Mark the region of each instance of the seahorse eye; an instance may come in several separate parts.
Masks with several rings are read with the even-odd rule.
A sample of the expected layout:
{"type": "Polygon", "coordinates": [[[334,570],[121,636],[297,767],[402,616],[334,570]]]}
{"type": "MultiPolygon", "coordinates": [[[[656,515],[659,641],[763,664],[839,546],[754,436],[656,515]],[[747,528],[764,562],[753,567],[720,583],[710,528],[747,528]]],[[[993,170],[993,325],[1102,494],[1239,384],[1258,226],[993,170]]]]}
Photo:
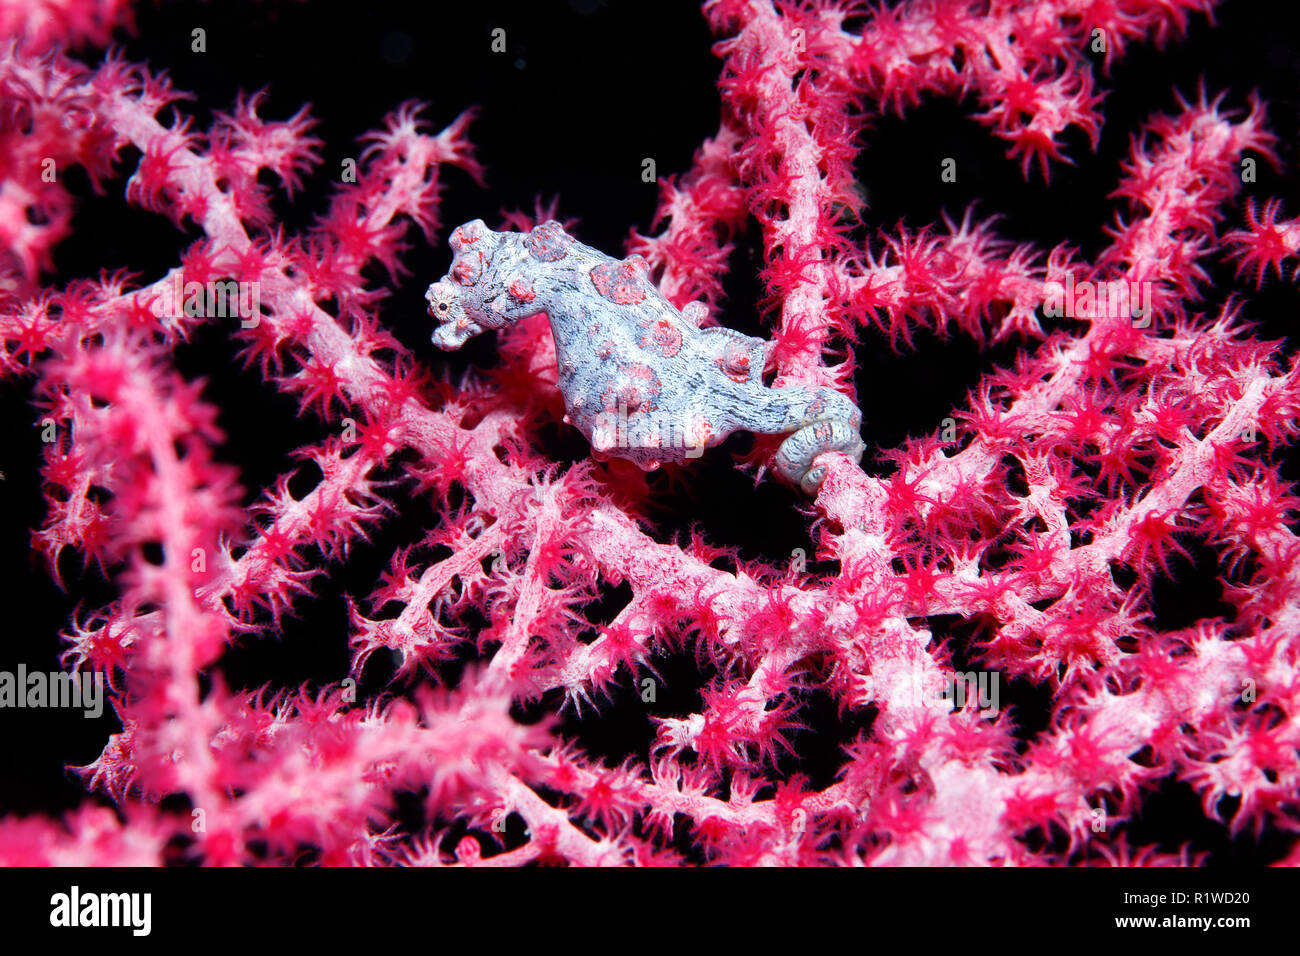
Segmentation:
{"type": "Polygon", "coordinates": [[[448,304],[445,302],[438,302],[437,308],[439,312],[446,312],[448,309],[448,304]]]}

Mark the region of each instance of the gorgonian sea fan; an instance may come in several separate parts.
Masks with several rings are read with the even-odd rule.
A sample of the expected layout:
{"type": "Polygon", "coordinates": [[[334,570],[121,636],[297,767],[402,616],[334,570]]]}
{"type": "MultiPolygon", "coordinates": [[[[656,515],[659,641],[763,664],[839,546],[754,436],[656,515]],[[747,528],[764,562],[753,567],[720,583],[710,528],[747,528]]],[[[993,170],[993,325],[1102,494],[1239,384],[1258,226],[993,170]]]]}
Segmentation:
{"type": "MultiPolygon", "coordinates": [[[[624,89],[532,82],[529,68],[551,77],[537,20],[483,11],[441,25],[443,89],[436,110],[397,95],[377,128],[351,141],[338,114],[310,110],[252,75],[228,109],[189,96],[157,68],[189,69],[208,52],[206,30],[146,9],[135,20],[172,29],[141,63],[124,3],[0,4],[0,341],[0,368],[39,444],[40,494],[24,517],[63,628],[17,663],[102,676],[117,724],[76,773],[86,792],[70,812],[14,813],[0,820],[0,860],[7,863],[634,864],[1049,864],[1190,862],[1249,843],[1260,860],[1291,859],[1300,791],[1300,549],[1284,455],[1296,437],[1300,386],[1292,351],[1246,320],[1247,301],[1283,301],[1300,263],[1300,228],[1280,193],[1297,160],[1254,90],[1191,84],[1132,129],[1105,234],[1045,248],[1009,237],[1009,222],[967,206],[877,232],[891,190],[863,158],[878,129],[948,101],[971,126],[956,138],[1002,153],[975,170],[992,183],[1003,166],[1040,197],[1107,144],[1101,99],[1126,63],[1212,28],[1210,0],[914,2],[881,6],[715,0],[694,21],[719,60],[717,126],[679,171],[635,156],[599,188],[638,194],[644,210],[618,219],[590,192],[564,226],[593,246],[641,215],[625,246],[668,300],[703,320],[768,337],[764,385],[838,391],[863,408],[867,462],[827,452],[815,498],[804,499],[767,478],[777,439],[762,435],[650,475],[615,457],[599,462],[566,423],[547,317],[519,320],[453,364],[430,346],[421,295],[446,265],[447,226],[482,216],[488,177],[567,158],[525,134],[538,121],[639,149],[640,103],[624,89]],[[900,431],[866,369],[947,370],[954,341],[969,347],[969,392],[900,431]],[[293,464],[237,426],[287,401],[293,464]],[[1181,796],[1198,804],[1186,840],[1151,834],[1144,807],[1181,796]],[[1159,596],[1206,575],[1217,596],[1179,619],[1159,596]],[[110,207],[132,249],[109,248],[76,217],[110,207]],[[306,614],[312,622],[312,672],[283,659],[306,614]],[[108,271],[70,269],[92,240],[108,271]],[[757,539],[741,528],[749,507],[770,509],[757,539]],[[494,84],[536,98],[503,110],[494,84]],[[124,47],[91,61],[116,26],[124,47]]],[[[941,151],[914,158],[933,196],[966,181],[971,164],[941,151]]],[[[539,203],[534,213],[502,212],[491,228],[525,233],[558,212],[539,203]]],[[[387,63],[411,63],[414,30],[381,36],[387,63]]],[[[583,69],[610,69],[627,50],[595,45],[583,69]]],[[[26,712],[46,753],[58,743],[39,705],[26,712]]],[[[566,14],[595,32],[609,24],[594,12],[566,14]]],[[[303,82],[284,51],[283,83],[303,82]]]]}

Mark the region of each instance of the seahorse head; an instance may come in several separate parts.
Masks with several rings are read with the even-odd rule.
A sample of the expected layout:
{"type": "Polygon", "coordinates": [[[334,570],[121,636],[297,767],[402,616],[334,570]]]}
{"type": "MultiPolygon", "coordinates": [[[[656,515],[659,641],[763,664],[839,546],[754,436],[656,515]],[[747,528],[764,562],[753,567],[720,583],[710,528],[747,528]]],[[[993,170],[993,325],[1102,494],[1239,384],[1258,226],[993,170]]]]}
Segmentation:
{"type": "Polygon", "coordinates": [[[498,329],[542,310],[534,301],[535,297],[525,266],[528,255],[519,242],[517,234],[492,232],[480,218],[456,227],[449,240],[454,256],[448,275],[430,285],[426,293],[430,313],[438,323],[432,335],[434,344],[445,350],[457,350],[470,338],[490,329],[498,329]]]}

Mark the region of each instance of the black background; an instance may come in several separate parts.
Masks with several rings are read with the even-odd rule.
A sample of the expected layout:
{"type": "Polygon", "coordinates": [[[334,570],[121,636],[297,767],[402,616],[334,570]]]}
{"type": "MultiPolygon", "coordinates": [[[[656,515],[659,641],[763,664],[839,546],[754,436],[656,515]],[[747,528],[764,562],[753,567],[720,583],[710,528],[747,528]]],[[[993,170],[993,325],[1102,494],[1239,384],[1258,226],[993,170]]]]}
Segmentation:
{"type": "MultiPolygon", "coordinates": [[[[269,89],[261,115],[283,119],[311,101],[325,160],[294,201],[276,200],[279,219],[290,233],[307,227],[323,211],[342,158],[359,155],[355,140],[409,98],[427,101],[430,126],[439,130],[471,105],[481,110],[469,133],[488,178],[485,190],[459,170],[448,170],[437,246],[411,231],[408,276],[379,309],[383,323],[429,366],[456,379],[467,369],[490,369],[495,349],[489,335],[451,356],[432,348],[422,292],[450,263],[444,238],[454,225],[558,196],[560,218],[576,217],[580,241],[618,255],[631,229],[648,232],[659,189],[640,180],[642,158],[654,157],[660,177],[687,169],[696,146],[718,128],[717,60],[707,25],[694,4],[581,1],[523,4],[179,2],[140,10],[136,34],[118,33],[126,57],[164,70],[196,99],[181,106],[201,130],[242,91],[269,89]],[[508,53],[491,52],[491,30],[506,29],[508,53]],[[192,53],[190,30],[207,30],[207,52],[192,53]]],[[[1217,11],[1217,28],[1194,16],[1189,36],[1162,52],[1140,43],[1099,84],[1109,95],[1100,147],[1094,156],[1078,131],[1067,140],[1075,166],[1054,165],[1049,186],[1034,169],[1029,180],[973,118],[974,102],[933,101],[898,117],[871,117],[856,172],[869,200],[868,226],[918,228],[974,204],[981,215],[998,213],[1000,234],[1048,249],[1068,239],[1087,260],[1104,246],[1122,159],[1145,117],[1176,109],[1175,89],[1192,96],[1202,76],[1211,92],[1227,90],[1226,107],[1244,107],[1253,88],[1269,103],[1269,126],[1279,139],[1280,171],[1261,163],[1258,181],[1242,196],[1281,197],[1287,216],[1300,212],[1297,137],[1300,121],[1300,43],[1280,4],[1229,2],[1217,11]],[[940,184],[937,171],[944,156],[958,159],[958,183],[940,184]]],[[[28,382],[0,382],[2,499],[0,669],[54,669],[69,616],[110,602],[115,591],[94,568],[84,572],[72,554],[60,564],[69,590],[60,592],[30,545],[30,532],[44,521],[38,481],[40,447],[28,382]]],[[[234,688],[329,683],[347,676],[346,594],[364,600],[397,548],[418,540],[435,521],[431,505],[402,490],[395,495],[401,515],[323,576],[279,634],[244,639],[220,664],[234,688]]],[[[968,340],[917,336],[915,349],[894,355],[883,337],[868,330],[855,350],[869,468],[875,452],[935,428],[990,368],[1011,362],[1014,345],[981,351],[968,340]]],[[[290,451],[324,438],[326,426],[240,366],[226,334],[210,326],[176,351],[176,363],[187,376],[204,376],[228,438],[219,456],[240,467],[248,503],[292,464],[290,451]]],[[[805,503],[771,480],[757,486],[719,449],[694,464],[689,489],[664,492],[663,537],[698,523],[712,543],[740,546],[742,557],[784,564],[795,547],[813,552],[805,503]]],[[[91,762],[117,724],[111,713],[96,722],[58,711],[0,711],[0,813],[58,813],[89,799],[64,766],[91,762]]],[[[126,267],[150,281],[170,268],[198,233],[124,204],[125,183],[138,157],[128,152],[103,197],[73,171],[70,181],[81,203],[73,235],[58,248],[52,284],[126,267]]],[[[1168,784],[1147,799],[1129,839],[1174,851],[1186,842],[1215,862],[1264,863],[1283,855],[1287,842],[1276,837],[1228,839],[1225,828],[1205,820],[1198,798],[1185,784],[1168,784]]],[[[566,718],[562,731],[611,761],[646,752],[654,728],[629,679],[596,719],[566,718]]],[[[1221,601],[1214,554],[1195,548],[1156,589],[1156,627],[1171,628],[1233,610],[1221,601]]],[[[781,773],[803,771],[824,787],[842,761],[838,748],[864,725],[839,716],[829,698],[813,694],[801,716],[816,729],[796,737],[798,756],[781,762],[781,773]]],[[[1267,338],[1284,339],[1297,313],[1292,283],[1269,281],[1258,294],[1215,261],[1205,308],[1213,311],[1232,291],[1248,293],[1247,315],[1267,338]]],[[[757,235],[753,225],[734,253],[722,323],[763,335],[757,235]]],[[[679,715],[695,710],[709,675],[687,657],[655,663],[667,680],[652,715],[679,715]]],[[[1048,692],[1020,681],[1003,692],[1029,734],[1046,724],[1048,692]]],[[[393,669],[373,659],[361,691],[383,692],[393,669]]],[[[953,637],[959,664],[968,634],[935,620],[935,638],[953,637]]],[[[593,616],[620,607],[615,592],[593,616]]],[[[1227,209],[1228,227],[1241,222],[1241,208],[1227,209]]]]}

